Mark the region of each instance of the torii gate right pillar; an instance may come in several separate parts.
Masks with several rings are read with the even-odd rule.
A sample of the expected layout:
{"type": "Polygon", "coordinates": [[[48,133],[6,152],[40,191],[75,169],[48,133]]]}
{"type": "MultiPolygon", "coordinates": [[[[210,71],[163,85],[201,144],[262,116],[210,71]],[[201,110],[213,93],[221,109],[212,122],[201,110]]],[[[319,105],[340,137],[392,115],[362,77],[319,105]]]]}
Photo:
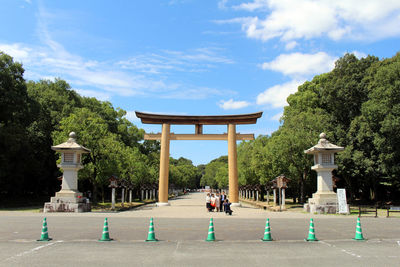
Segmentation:
{"type": "Polygon", "coordinates": [[[239,200],[238,185],[238,175],[237,162],[236,129],[236,125],[234,124],[228,124],[228,159],[229,181],[229,200],[232,204],[232,206],[240,206],[239,200]]]}
{"type": "Polygon", "coordinates": [[[162,128],[161,142],[160,159],[159,182],[159,202],[157,202],[157,206],[167,206],[169,205],[168,200],[168,187],[169,165],[169,154],[170,132],[170,124],[163,123],[162,128]]]}

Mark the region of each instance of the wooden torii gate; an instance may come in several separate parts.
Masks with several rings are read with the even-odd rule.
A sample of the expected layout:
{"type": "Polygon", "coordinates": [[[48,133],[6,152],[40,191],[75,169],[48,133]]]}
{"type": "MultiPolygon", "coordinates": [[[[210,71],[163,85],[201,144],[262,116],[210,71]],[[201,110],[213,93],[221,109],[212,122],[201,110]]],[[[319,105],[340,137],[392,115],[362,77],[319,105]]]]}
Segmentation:
{"type": "Polygon", "coordinates": [[[161,140],[159,184],[158,206],[164,206],[169,205],[168,200],[168,187],[169,165],[169,152],[170,140],[228,140],[228,158],[229,180],[229,199],[233,206],[239,206],[238,182],[237,155],[236,140],[254,140],[254,134],[244,134],[236,133],[236,125],[241,124],[255,124],[258,118],[262,117],[262,112],[248,114],[232,115],[198,116],[174,115],[169,115],[145,113],[136,111],[136,116],[141,119],[142,124],[162,124],[162,133],[154,134],[145,134],[144,140],[161,140]],[[175,134],[170,132],[170,124],[179,125],[195,125],[195,134],[175,134]],[[203,125],[227,125],[228,133],[220,134],[203,134],[203,125]]]}

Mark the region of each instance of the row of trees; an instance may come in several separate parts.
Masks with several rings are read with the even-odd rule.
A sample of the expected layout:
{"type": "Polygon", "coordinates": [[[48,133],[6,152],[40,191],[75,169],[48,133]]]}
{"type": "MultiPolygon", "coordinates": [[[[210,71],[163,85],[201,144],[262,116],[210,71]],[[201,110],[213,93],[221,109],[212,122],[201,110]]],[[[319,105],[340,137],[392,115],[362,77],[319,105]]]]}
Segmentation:
{"type": "MultiPolygon", "coordinates": [[[[0,191],[0,197],[19,196],[51,196],[60,189],[60,183],[56,178],[62,174],[55,164],[59,157],[49,147],[66,141],[69,133],[73,131],[77,133],[77,142],[92,150],[90,154],[84,155],[83,159],[84,169],[79,172],[79,187],[81,191],[92,190],[95,201],[98,196],[103,199],[109,184],[108,180],[111,175],[116,175],[121,179],[129,181],[138,188],[143,185],[156,183],[158,178],[159,154],[159,143],[155,141],[143,141],[144,130],[138,128],[125,118],[126,112],[119,108],[114,108],[110,102],[80,96],[64,81],[58,78],[54,81],[42,80],[37,82],[31,81],[26,82],[23,77],[24,70],[21,64],[13,61],[12,57],[0,52],[0,191]]],[[[177,160],[171,159],[171,182],[177,187],[196,187],[199,183],[200,175],[197,169],[190,160],[181,158],[177,160]]]]}
{"type": "MultiPolygon", "coordinates": [[[[312,158],[303,152],[318,142],[320,132],[326,132],[330,141],[346,149],[335,158],[339,168],[335,175],[341,179],[341,186],[346,186],[352,199],[372,200],[399,199],[400,191],[400,53],[393,57],[381,60],[373,56],[360,59],[348,53],[337,61],[333,71],[316,76],[299,87],[297,92],[288,97],[279,129],[269,136],[260,136],[254,141],[242,142],[238,147],[239,185],[266,185],[276,176],[283,174],[292,179],[289,194],[302,203],[315,189],[315,172],[311,172],[312,158]]],[[[50,149],[51,145],[63,143],[71,131],[76,131],[79,142],[93,151],[83,158],[85,167],[79,174],[80,188],[92,191],[94,196],[103,196],[110,176],[116,175],[138,186],[157,182],[159,161],[159,142],[142,140],[144,132],[126,119],[124,110],[113,107],[110,102],[79,96],[64,80],[27,82],[23,78],[24,69],[9,56],[0,51],[0,197],[12,195],[52,195],[59,190],[59,182],[56,178],[61,174],[56,166],[57,155],[50,149]]],[[[207,185],[217,188],[228,188],[228,177],[227,156],[222,156],[206,165],[194,166],[191,161],[183,158],[170,160],[170,183],[176,187],[191,188],[207,185]]]]}
{"type": "MultiPolygon", "coordinates": [[[[338,154],[336,160],[339,167],[335,175],[341,179],[339,185],[347,188],[353,200],[360,199],[364,201],[393,200],[400,198],[400,53],[391,58],[380,60],[374,56],[358,59],[352,54],[347,54],[335,62],[335,68],[330,72],[319,75],[301,85],[296,93],[289,96],[287,100],[289,105],[285,107],[280,128],[269,136],[260,136],[254,141],[242,142],[238,147],[239,185],[265,185],[280,174],[284,174],[291,179],[289,195],[302,202],[316,190],[315,173],[310,168],[313,164],[312,158],[303,152],[317,143],[321,132],[325,132],[332,143],[345,147],[344,152],[338,154]]],[[[228,184],[226,159],[220,158],[209,163],[205,168],[205,174],[202,179],[202,184],[223,188],[228,184]]]]}

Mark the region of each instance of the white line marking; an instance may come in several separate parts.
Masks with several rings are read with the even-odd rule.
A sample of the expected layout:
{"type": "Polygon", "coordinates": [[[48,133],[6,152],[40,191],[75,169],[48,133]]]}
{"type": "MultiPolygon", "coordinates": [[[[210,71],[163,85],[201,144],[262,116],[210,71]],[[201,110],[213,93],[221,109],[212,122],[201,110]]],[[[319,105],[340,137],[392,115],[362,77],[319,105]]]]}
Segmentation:
{"type": "Polygon", "coordinates": [[[397,241],[397,242],[400,247],[400,241],[397,241]]]}
{"type": "Polygon", "coordinates": [[[40,246],[34,248],[23,252],[15,255],[11,257],[6,259],[5,261],[16,259],[19,257],[22,257],[32,253],[49,246],[59,243],[64,242],[61,240],[59,241],[58,241],[50,243],[40,246]]]}
{"type": "MultiPolygon", "coordinates": [[[[341,251],[349,255],[359,258],[361,258],[361,255],[358,255],[352,252],[348,251],[346,251],[348,250],[337,248],[341,251]]],[[[337,246],[324,242],[325,241],[320,241],[320,243],[327,245],[331,247],[335,247],[337,246]]]]}

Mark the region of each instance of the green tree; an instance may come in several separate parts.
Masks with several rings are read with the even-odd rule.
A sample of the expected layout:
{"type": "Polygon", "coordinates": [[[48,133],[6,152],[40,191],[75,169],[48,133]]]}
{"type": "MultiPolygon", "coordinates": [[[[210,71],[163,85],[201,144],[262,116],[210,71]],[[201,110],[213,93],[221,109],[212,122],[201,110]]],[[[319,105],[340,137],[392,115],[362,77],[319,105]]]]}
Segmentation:
{"type": "Polygon", "coordinates": [[[378,62],[369,68],[368,75],[364,80],[368,81],[368,100],[362,104],[361,115],[353,120],[349,131],[347,135],[348,145],[340,159],[345,167],[350,166],[353,168],[345,168],[343,172],[349,177],[353,178],[350,183],[361,192],[361,198],[376,200],[380,188],[384,188],[379,199],[384,199],[388,197],[385,187],[389,187],[392,194],[391,198],[398,196],[400,189],[400,167],[398,163],[400,160],[400,137],[399,139],[400,119],[400,53],[392,58],[378,62]]]}
{"type": "Polygon", "coordinates": [[[228,157],[226,156],[221,156],[207,164],[204,171],[204,175],[201,177],[200,184],[202,186],[209,186],[212,188],[217,188],[218,184],[216,180],[216,174],[220,167],[228,166],[228,157]]]}
{"type": "Polygon", "coordinates": [[[51,144],[46,136],[45,132],[49,125],[41,120],[45,117],[42,112],[39,104],[33,99],[29,97],[23,76],[24,70],[21,64],[13,61],[12,57],[0,52],[0,186],[2,189],[2,194],[23,195],[27,196],[32,195],[45,195],[54,190],[55,182],[51,179],[55,168],[54,156],[50,156],[51,160],[43,160],[47,158],[42,155],[43,149],[48,149],[51,144]]]}
{"type": "Polygon", "coordinates": [[[55,145],[64,142],[69,132],[74,131],[77,135],[77,142],[91,150],[91,152],[83,157],[84,169],[79,172],[79,179],[88,179],[93,186],[93,196],[95,201],[96,201],[98,189],[105,185],[109,177],[117,172],[117,164],[115,155],[119,154],[123,147],[118,140],[116,135],[108,131],[108,123],[97,114],[85,108],[78,108],[67,117],[60,121],[59,131],[55,131],[53,134],[55,145]]]}

